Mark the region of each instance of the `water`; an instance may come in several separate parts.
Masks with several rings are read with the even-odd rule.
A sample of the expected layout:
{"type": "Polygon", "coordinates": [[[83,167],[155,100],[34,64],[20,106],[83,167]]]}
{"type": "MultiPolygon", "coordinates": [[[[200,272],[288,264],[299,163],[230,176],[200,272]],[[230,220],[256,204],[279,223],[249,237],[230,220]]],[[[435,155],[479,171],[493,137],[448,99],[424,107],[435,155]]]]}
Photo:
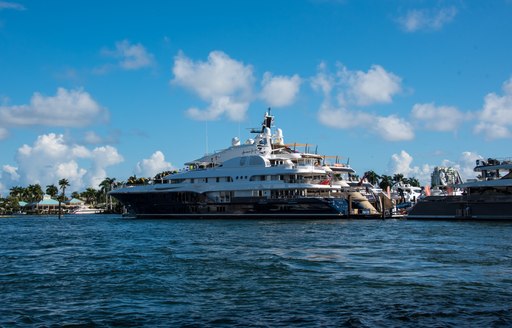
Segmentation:
{"type": "Polygon", "coordinates": [[[298,327],[325,326],[338,327],[429,327],[433,326],[512,327],[512,223],[468,222],[430,222],[391,220],[356,221],[198,220],[134,220],[111,216],[92,216],[40,217],[24,216],[0,219],[0,326],[146,326],[181,327],[185,326],[298,327]]]}

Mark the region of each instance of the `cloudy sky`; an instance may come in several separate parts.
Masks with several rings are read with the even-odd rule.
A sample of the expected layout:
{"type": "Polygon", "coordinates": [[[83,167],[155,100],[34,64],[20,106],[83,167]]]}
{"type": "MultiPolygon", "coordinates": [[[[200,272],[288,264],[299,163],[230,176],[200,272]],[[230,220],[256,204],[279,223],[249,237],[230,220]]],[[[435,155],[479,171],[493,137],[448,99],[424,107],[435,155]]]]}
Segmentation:
{"type": "Polygon", "coordinates": [[[182,167],[183,163],[229,145],[232,137],[238,136],[243,140],[250,137],[246,128],[259,126],[266,108],[272,107],[277,127],[283,128],[285,141],[317,145],[320,153],[340,156],[360,173],[370,170],[383,174],[401,173],[427,183],[434,166],[447,165],[458,167],[465,178],[471,178],[475,159],[481,157],[511,157],[512,121],[512,2],[508,0],[477,1],[421,0],[372,1],[368,0],[176,1],[0,1],[0,194],[5,195],[12,186],[39,183],[44,187],[66,177],[71,182],[71,191],[94,187],[107,176],[124,182],[130,175],[152,176],[161,171],[182,167]]]}

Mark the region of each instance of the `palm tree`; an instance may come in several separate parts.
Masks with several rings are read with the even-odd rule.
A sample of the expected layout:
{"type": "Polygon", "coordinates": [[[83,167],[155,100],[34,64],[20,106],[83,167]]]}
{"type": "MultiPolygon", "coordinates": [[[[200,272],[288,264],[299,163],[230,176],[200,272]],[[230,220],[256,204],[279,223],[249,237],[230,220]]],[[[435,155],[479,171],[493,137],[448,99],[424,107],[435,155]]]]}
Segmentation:
{"type": "Polygon", "coordinates": [[[26,188],[27,198],[30,201],[28,202],[32,202],[36,203],[42,200],[44,195],[44,194],[40,185],[38,184],[32,184],[34,185],[30,185],[26,188]]]}
{"type": "Polygon", "coordinates": [[[59,219],[61,216],[61,202],[66,200],[65,195],[65,190],[67,186],[70,186],[69,182],[67,179],[63,178],[64,179],[60,179],[58,183],[60,188],[62,191],[62,193],[60,197],[59,198],[59,219]]]}
{"type": "Polygon", "coordinates": [[[372,170],[365,172],[364,175],[370,184],[375,185],[379,182],[380,177],[381,178],[377,173],[372,170]]]}
{"type": "Polygon", "coordinates": [[[420,187],[420,183],[419,180],[414,177],[410,177],[412,178],[406,178],[402,181],[405,183],[415,187],[420,187]]]}
{"type": "Polygon", "coordinates": [[[58,183],[60,188],[62,192],[61,196],[63,197],[63,200],[65,200],[65,191],[66,187],[70,186],[69,181],[67,179],[63,178],[64,179],[60,179],[58,183]]]}
{"type": "Polygon", "coordinates": [[[53,184],[51,185],[47,185],[46,188],[46,194],[50,195],[51,198],[55,198],[57,196],[58,192],[58,188],[53,184]]]}
{"type": "Polygon", "coordinates": [[[381,178],[381,183],[380,181],[379,186],[382,190],[386,190],[388,186],[391,187],[393,183],[393,179],[391,176],[387,175],[382,175],[381,178]]]}
{"type": "Polygon", "coordinates": [[[112,198],[108,194],[112,189],[113,184],[114,184],[116,179],[114,178],[109,178],[107,177],[101,182],[99,186],[101,187],[101,192],[103,192],[105,196],[105,203],[108,204],[108,208],[111,212],[112,210],[112,198]]]}
{"type": "Polygon", "coordinates": [[[89,187],[81,194],[85,199],[86,204],[89,204],[94,205],[96,198],[97,191],[93,188],[89,187]]]}
{"type": "Polygon", "coordinates": [[[403,178],[404,180],[404,176],[405,175],[397,173],[399,174],[394,174],[393,178],[393,182],[396,184],[402,182],[403,178]]]}
{"type": "Polygon", "coordinates": [[[14,198],[18,199],[19,201],[23,200],[24,190],[25,188],[19,186],[15,186],[10,188],[10,193],[9,195],[14,198]]]}

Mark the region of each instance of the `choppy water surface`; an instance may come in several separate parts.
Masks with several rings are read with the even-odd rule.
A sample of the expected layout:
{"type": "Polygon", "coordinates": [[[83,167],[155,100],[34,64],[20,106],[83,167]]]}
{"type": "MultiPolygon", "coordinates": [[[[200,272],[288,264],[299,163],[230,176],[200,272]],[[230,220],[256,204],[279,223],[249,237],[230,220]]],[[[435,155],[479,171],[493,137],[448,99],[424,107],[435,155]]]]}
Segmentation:
{"type": "Polygon", "coordinates": [[[180,220],[133,220],[112,216],[94,216],[38,217],[25,216],[0,219],[0,326],[47,326],[76,325],[99,326],[323,326],[348,327],[433,326],[512,327],[512,223],[466,222],[374,221],[180,220]]]}

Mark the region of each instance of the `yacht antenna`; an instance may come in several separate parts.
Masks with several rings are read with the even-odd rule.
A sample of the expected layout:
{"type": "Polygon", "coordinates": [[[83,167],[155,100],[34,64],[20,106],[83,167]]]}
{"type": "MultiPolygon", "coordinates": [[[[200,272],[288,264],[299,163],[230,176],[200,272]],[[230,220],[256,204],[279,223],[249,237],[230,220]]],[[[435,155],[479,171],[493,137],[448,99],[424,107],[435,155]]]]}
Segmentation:
{"type": "Polygon", "coordinates": [[[271,113],[271,109],[269,106],[268,111],[265,116],[265,119],[263,123],[262,130],[262,134],[264,131],[265,127],[269,128],[270,129],[272,124],[273,118],[270,114],[271,113]]]}

